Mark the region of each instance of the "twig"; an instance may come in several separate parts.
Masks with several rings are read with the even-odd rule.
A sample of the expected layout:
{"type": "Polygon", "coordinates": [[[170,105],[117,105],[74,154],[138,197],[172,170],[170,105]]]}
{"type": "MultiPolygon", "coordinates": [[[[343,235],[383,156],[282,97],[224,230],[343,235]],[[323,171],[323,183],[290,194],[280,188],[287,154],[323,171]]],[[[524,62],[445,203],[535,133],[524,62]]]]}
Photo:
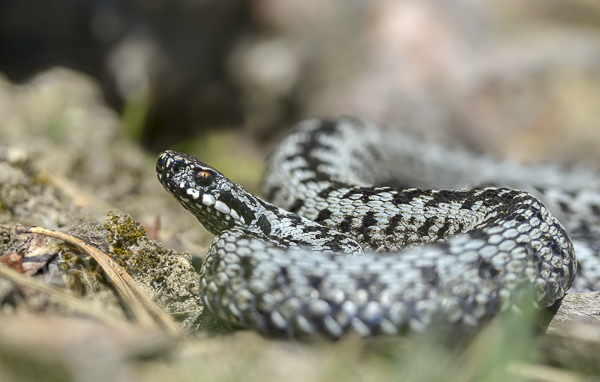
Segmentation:
{"type": "Polygon", "coordinates": [[[30,233],[44,235],[56,238],[61,240],[76,247],[92,256],[105,271],[108,278],[113,284],[118,294],[122,299],[126,307],[141,327],[149,329],[155,329],[159,327],[163,329],[168,333],[174,335],[178,335],[180,330],[170,316],[166,313],[148,297],[144,293],[130,275],[118,264],[100,250],[87,244],[81,240],[65,233],[39,227],[33,227],[17,226],[16,230],[18,234],[30,233]]]}

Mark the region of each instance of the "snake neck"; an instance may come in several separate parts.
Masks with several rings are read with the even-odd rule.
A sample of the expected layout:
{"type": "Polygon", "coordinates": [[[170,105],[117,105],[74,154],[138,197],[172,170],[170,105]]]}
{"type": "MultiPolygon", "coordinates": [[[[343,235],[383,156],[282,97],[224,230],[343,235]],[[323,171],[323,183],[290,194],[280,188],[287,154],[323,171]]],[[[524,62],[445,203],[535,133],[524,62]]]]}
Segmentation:
{"type": "Polygon", "coordinates": [[[293,247],[306,246],[316,250],[330,250],[357,253],[361,253],[362,249],[355,241],[340,233],[268,203],[250,193],[217,170],[192,156],[172,151],[165,151],[159,155],[156,166],[157,176],[164,188],[210,232],[215,235],[219,235],[228,230],[239,229],[245,236],[262,238],[280,247],[293,247]]]}
{"type": "Polygon", "coordinates": [[[303,247],[309,247],[313,250],[320,251],[332,251],[349,253],[354,254],[362,254],[364,249],[353,239],[343,234],[338,231],[277,207],[262,200],[262,199],[249,195],[258,203],[259,207],[256,214],[256,219],[251,222],[248,226],[240,228],[253,235],[259,234],[272,243],[278,246],[286,248],[303,247]]]}

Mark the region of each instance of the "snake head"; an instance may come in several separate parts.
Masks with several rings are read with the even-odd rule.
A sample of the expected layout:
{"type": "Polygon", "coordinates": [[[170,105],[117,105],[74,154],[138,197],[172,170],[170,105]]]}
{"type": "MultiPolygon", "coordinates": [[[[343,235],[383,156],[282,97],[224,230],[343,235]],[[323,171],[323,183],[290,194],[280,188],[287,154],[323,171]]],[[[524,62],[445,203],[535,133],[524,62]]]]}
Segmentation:
{"type": "Polygon", "coordinates": [[[156,165],[157,177],[163,187],[179,201],[181,205],[191,213],[213,234],[218,234],[237,225],[248,225],[255,217],[251,210],[247,207],[247,197],[248,193],[229,179],[219,171],[190,155],[168,150],[161,153],[158,157],[156,165]]]}

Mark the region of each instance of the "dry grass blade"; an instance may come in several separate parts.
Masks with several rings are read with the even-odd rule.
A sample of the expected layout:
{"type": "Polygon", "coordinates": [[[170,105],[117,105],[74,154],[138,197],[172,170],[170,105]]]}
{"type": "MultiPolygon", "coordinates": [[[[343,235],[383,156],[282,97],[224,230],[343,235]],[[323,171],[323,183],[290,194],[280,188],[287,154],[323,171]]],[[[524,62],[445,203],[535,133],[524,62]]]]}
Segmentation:
{"type": "Polygon", "coordinates": [[[578,373],[560,369],[545,365],[537,364],[523,364],[513,364],[509,365],[509,372],[517,378],[527,381],[550,382],[580,382],[589,381],[590,377],[578,373]]]}
{"type": "Polygon", "coordinates": [[[80,313],[97,319],[101,321],[110,323],[119,321],[117,319],[94,305],[70,295],[58,287],[52,286],[42,281],[37,280],[31,277],[23,275],[10,269],[0,266],[0,277],[18,285],[30,288],[37,291],[46,293],[50,295],[58,301],[68,307],[80,313]]]}
{"type": "Polygon", "coordinates": [[[133,279],[120,265],[116,263],[108,256],[98,249],[85,243],[81,240],[65,233],[39,227],[28,227],[21,226],[17,227],[17,234],[24,234],[29,233],[45,235],[56,238],[76,247],[92,256],[104,270],[108,279],[111,281],[115,289],[122,300],[126,308],[132,315],[141,327],[149,329],[161,328],[170,334],[175,335],[179,334],[180,330],[168,314],[167,314],[150,299],[146,296],[133,279]]]}

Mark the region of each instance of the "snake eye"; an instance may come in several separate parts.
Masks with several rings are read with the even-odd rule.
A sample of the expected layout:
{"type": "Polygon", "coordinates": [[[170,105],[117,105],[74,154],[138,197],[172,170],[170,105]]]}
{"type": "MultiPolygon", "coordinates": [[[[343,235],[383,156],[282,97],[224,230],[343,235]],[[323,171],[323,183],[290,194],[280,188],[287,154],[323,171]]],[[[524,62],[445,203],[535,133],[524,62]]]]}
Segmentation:
{"type": "Polygon", "coordinates": [[[214,179],[214,175],[209,171],[198,171],[195,175],[195,180],[197,184],[203,187],[209,186],[213,181],[214,179]]]}

